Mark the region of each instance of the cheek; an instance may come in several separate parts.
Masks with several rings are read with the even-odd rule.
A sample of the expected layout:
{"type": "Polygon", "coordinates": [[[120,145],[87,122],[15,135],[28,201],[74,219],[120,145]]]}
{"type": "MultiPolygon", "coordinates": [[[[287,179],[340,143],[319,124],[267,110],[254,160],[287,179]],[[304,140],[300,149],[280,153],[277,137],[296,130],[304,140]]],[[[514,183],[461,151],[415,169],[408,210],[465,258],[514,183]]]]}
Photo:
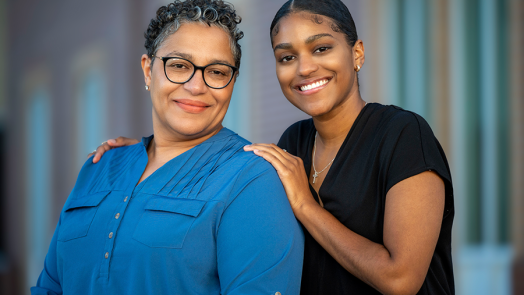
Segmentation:
{"type": "Polygon", "coordinates": [[[282,91],[290,91],[289,87],[292,82],[293,81],[295,72],[291,66],[278,66],[277,64],[276,71],[276,75],[280,85],[282,89],[282,91]]]}
{"type": "Polygon", "coordinates": [[[231,99],[233,90],[233,86],[232,88],[231,85],[227,87],[227,88],[215,91],[212,94],[217,104],[222,107],[228,105],[231,99]]]}

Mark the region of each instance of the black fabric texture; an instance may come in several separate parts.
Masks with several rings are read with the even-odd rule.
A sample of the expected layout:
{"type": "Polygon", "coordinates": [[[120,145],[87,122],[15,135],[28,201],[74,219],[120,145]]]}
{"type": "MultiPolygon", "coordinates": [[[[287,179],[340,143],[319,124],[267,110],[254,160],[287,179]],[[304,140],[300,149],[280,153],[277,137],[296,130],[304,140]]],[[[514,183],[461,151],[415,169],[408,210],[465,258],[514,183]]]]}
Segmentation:
{"type": "MultiPolygon", "coordinates": [[[[355,121],[339,151],[319,191],[325,208],[349,229],[376,243],[383,244],[383,227],[386,196],[389,189],[402,180],[426,171],[434,171],[444,180],[446,189],[445,208],[440,234],[426,278],[418,294],[455,294],[451,249],[451,232],[454,215],[453,189],[449,167],[444,152],[427,122],[420,116],[396,106],[387,106],[376,103],[370,103],[365,106],[355,121]]],[[[323,249],[304,228],[305,236],[305,247],[301,294],[381,294],[348,272],[323,249]]],[[[307,174],[310,175],[313,145],[316,131],[312,119],[296,122],[286,130],[277,145],[303,160],[307,174]]],[[[317,192],[310,186],[313,196],[318,201],[317,192]]]]}

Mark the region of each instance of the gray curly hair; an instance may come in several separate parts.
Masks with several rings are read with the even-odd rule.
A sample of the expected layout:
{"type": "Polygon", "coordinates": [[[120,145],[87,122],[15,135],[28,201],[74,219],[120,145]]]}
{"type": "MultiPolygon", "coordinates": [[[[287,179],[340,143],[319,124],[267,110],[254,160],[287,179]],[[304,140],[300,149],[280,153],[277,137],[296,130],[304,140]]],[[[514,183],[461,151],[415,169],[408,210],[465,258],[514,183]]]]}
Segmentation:
{"type": "Polygon", "coordinates": [[[227,32],[229,37],[231,50],[235,60],[235,67],[240,68],[241,51],[241,47],[238,42],[243,36],[243,32],[239,30],[237,26],[241,21],[241,17],[237,15],[233,5],[220,0],[190,0],[184,1],[176,0],[166,6],[162,6],[157,10],[156,17],[151,20],[147,30],[144,35],[146,39],[145,46],[148,55],[153,60],[157,51],[166,38],[176,32],[183,23],[201,23],[220,28],[227,32]]]}

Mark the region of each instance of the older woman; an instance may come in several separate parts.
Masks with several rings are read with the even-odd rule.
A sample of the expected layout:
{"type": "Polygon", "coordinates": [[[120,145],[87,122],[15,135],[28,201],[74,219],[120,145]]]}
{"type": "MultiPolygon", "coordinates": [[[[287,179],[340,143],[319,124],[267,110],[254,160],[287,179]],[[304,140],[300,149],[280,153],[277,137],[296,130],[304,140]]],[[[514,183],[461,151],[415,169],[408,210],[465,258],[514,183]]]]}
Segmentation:
{"type": "Polygon", "coordinates": [[[273,167],[264,160],[242,149],[248,142],[221,125],[229,104],[240,61],[240,47],[237,42],[243,34],[236,28],[240,20],[231,6],[221,1],[199,0],[181,2],[177,1],[159,9],[146,32],[146,53],[141,60],[146,87],[151,93],[154,134],[138,144],[108,152],[99,164],[94,165],[90,160],[85,164],[63,209],[37,286],[31,289],[32,294],[278,294],[297,294],[299,290],[303,251],[303,235],[286,198],[284,189],[273,167]]]}

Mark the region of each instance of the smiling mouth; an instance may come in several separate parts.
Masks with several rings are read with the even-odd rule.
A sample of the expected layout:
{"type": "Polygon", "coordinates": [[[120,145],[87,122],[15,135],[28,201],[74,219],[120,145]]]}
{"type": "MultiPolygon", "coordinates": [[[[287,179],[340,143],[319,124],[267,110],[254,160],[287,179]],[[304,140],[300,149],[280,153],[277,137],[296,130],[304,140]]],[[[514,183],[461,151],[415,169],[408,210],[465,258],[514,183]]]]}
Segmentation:
{"type": "Polygon", "coordinates": [[[301,86],[297,86],[297,89],[303,92],[305,91],[314,90],[323,86],[327,84],[330,80],[328,79],[324,79],[322,80],[301,86]]]}
{"type": "Polygon", "coordinates": [[[195,114],[203,112],[205,110],[211,106],[207,104],[199,101],[195,101],[187,99],[176,99],[178,100],[174,100],[174,101],[180,108],[189,113],[193,113],[195,114]]]}

